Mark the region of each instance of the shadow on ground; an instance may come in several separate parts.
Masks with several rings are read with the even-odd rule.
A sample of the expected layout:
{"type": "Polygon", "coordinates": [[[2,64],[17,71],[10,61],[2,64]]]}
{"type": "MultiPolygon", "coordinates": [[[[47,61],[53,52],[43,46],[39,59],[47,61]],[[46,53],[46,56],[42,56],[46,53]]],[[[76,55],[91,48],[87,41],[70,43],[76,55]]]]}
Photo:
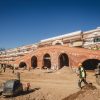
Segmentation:
{"type": "MultiPolygon", "coordinates": [[[[93,93],[95,89],[96,90],[98,89],[96,87],[91,84],[93,83],[89,83],[88,85],[83,86],[81,90],[75,93],[70,95],[67,97],[66,97],[63,99],[61,100],[77,100],[75,99],[79,100],[92,100],[90,99],[89,98],[89,96],[93,97],[92,91],[93,93]],[[82,99],[82,98],[84,97],[82,96],[87,97],[87,99],[82,99]],[[80,99],[80,98],[81,98],[81,99],[80,99]]],[[[95,99],[94,98],[94,100],[95,100],[95,99]]]]}
{"type": "Polygon", "coordinates": [[[23,96],[31,93],[36,91],[40,89],[41,88],[33,88],[35,89],[31,89],[28,91],[24,91],[21,93],[17,95],[12,96],[8,96],[4,98],[13,98],[19,96],[23,96]]]}

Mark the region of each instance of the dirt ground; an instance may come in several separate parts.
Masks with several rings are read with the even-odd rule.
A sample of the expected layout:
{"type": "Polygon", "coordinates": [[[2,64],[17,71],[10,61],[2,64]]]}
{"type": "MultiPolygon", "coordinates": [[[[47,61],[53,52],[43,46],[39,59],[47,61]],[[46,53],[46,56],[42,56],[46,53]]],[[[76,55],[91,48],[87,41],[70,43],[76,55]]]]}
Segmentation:
{"type": "Polygon", "coordinates": [[[26,70],[16,70],[14,74],[13,74],[11,70],[7,69],[5,73],[4,72],[0,74],[0,83],[2,83],[9,79],[15,79],[16,77],[16,72],[20,72],[21,74],[21,83],[22,81],[24,88],[27,82],[31,84],[31,89],[34,90],[29,93],[23,94],[19,96],[7,98],[0,96],[0,100],[100,100],[100,86],[97,85],[95,79],[94,72],[87,72],[87,82],[91,83],[94,85],[92,86],[85,86],[81,91],[79,88],[77,84],[78,80],[78,76],[73,72],[71,68],[65,67],[60,70],[56,71],[48,70],[35,69],[30,71],[26,70]]]}

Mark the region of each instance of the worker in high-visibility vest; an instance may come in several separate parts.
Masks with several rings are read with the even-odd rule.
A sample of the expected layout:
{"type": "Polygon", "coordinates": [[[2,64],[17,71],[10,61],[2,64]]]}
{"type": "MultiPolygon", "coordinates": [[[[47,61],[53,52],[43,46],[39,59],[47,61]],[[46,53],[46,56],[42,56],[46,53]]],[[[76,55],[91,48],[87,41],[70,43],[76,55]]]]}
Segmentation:
{"type": "Polygon", "coordinates": [[[82,88],[81,83],[83,82],[85,82],[83,83],[87,85],[88,83],[86,81],[86,72],[84,68],[81,63],[79,64],[78,73],[79,78],[78,85],[82,90],[82,88]]]}

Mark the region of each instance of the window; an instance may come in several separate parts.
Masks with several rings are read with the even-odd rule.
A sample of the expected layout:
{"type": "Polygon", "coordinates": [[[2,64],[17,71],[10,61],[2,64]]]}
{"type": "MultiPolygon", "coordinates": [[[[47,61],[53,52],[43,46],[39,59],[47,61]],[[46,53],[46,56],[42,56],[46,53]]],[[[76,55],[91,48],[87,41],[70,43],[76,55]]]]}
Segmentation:
{"type": "Polygon", "coordinates": [[[94,42],[100,42],[100,37],[95,37],[94,40],[94,42]]]}

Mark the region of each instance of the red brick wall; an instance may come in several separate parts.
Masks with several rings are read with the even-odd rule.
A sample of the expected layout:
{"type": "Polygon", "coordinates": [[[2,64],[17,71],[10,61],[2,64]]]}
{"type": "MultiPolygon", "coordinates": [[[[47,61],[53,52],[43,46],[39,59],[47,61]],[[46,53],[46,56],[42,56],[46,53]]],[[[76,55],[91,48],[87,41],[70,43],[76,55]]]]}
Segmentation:
{"type": "Polygon", "coordinates": [[[38,57],[37,58],[37,67],[40,68],[43,66],[43,56],[48,53],[50,55],[51,59],[51,65],[52,65],[56,64],[58,67],[59,69],[59,55],[63,54],[61,53],[66,53],[68,55],[69,61],[69,65],[75,67],[77,67],[79,63],[81,63],[87,59],[99,59],[100,61],[100,51],[96,51],[80,48],[76,48],[74,47],[72,48],[64,46],[50,46],[46,47],[43,47],[38,49],[34,51],[29,54],[28,54],[23,57],[19,59],[18,59],[14,62],[12,63],[16,63],[18,66],[19,64],[21,61],[21,60],[25,62],[26,62],[27,66],[27,67],[31,67],[31,58],[34,56],[38,57]]]}

